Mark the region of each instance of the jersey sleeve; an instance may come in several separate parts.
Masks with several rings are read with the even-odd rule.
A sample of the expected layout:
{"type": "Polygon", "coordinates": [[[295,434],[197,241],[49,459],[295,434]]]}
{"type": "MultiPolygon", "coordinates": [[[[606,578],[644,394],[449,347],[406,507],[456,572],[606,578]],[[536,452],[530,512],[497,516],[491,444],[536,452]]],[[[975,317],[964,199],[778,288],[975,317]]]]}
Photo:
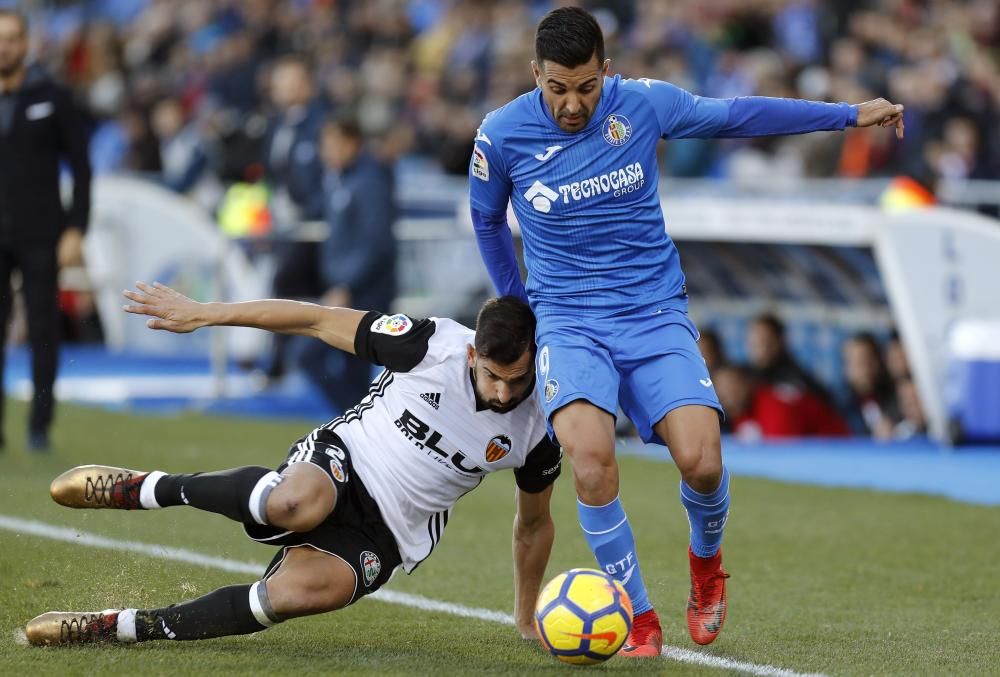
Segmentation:
{"type": "Polygon", "coordinates": [[[643,79],[627,82],[627,89],[643,96],[653,108],[663,138],[673,139],[688,138],[735,138],[799,134],[817,131],[833,131],[856,125],[857,108],[845,103],[830,103],[793,99],[756,96],[718,99],[697,96],[672,84],[655,80],[643,79]]]}
{"type": "Polygon", "coordinates": [[[643,79],[626,81],[626,89],[638,93],[652,106],[659,127],[660,135],[664,138],[707,138],[713,136],[726,125],[729,117],[729,104],[725,100],[700,97],[670,83],[644,78],[643,79]]]}
{"type": "Polygon", "coordinates": [[[377,311],[369,311],[362,319],[354,340],[355,353],[358,357],[397,372],[408,372],[417,367],[428,354],[430,341],[436,330],[436,323],[430,319],[415,319],[403,314],[388,315],[377,311]]]}
{"type": "Polygon", "coordinates": [[[492,129],[496,126],[490,114],[483,122],[477,132],[469,169],[469,195],[472,208],[488,216],[496,216],[505,215],[512,188],[512,183],[509,177],[500,146],[501,138],[492,129]]]}
{"type": "Polygon", "coordinates": [[[528,493],[539,493],[552,484],[561,473],[561,463],[562,453],[560,448],[551,440],[547,434],[543,434],[541,440],[527,455],[524,465],[514,470],[516,482],[519,489],[528,493]]]}

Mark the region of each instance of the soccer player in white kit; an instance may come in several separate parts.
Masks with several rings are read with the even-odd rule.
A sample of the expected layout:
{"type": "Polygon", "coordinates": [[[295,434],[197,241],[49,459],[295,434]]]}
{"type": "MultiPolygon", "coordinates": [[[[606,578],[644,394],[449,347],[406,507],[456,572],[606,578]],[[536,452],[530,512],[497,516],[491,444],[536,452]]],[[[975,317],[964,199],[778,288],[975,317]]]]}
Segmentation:
{"type": "Polygon", "coordinates": [[[535,637],[532,614],[555,532],[549,509],[552,484],[560,472],[560,451],[548,438],[544,417],[534,395],[535,318],[526,304],[511,297],[488,300],[480,311],[475,332],[449,319],[422,319],[281,300],[200,304],[163,285],[137,283],[137,291],[126,291],[127,312],[151,316],[148,327],[180,333],[215,325],[245,326],[312,337],[385,367],[359,405],[295,442],[278,470],[250,466],[212,473],[169,474],[95,465],[75,467],[54,480],[49,490],[56,501],[73,508],[154,509],[182,504],[220,514],[242,523],[249,537],[281,548],[259,582],[222,588],[200,598],[158,609],[128,609],[97,612],[47,612],[29,622],[25,632],[32,645],[65,644],[108,641],[191,640],[257,632],[286,619],[340,609],[381,587],[398,567],[410,573],[436,548],[458,499],[476,487],[487,473],[512,468],[517,484],[513,550],[515,569],[515,618],[522,637],[535,637]]]}

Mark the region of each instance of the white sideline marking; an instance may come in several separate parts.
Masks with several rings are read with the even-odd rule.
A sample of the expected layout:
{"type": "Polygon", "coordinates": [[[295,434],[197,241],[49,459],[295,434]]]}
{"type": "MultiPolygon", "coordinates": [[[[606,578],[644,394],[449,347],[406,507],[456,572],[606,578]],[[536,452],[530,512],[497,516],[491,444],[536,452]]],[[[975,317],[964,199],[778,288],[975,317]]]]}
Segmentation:
{"type": "MultiPolygon", "coordinates": [[[[189,550],[136,541],[119,540],[38,521],[0,515],[0,529],[98,548],[130,552],[168,560],[198,565],[234,573],[260,575],[265,565],[206,555],[189,550]]],[[[510,625],[514,624],[513,616],[506,613],[440,601],[418,595],[382,589],[369,596],[380,601],[430,611],[510,625]]],[[[820,673],[801,673],[769,665],[761,665],[665,645],[662,656],[680,662],[742,672],[765,677],[825,677],[820,673]]]]}

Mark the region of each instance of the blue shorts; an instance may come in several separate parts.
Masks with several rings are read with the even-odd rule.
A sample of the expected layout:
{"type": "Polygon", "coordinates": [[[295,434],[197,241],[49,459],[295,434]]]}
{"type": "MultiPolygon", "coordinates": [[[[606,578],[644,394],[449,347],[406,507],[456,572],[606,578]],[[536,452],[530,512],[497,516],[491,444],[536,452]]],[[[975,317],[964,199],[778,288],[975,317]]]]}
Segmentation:
{"type": "Polygon", "coordinates": [[[669,412],[684,405],[701,405],[722,410],[706,365],[697,346],[698,331],[683,310],[663,309],[658,312],[589,319],[571,313],[561,316],[549,315],[538,322],[537,381],[550,432],[552,416],[559,408],[581,398],[616,416],[619,405],[636,427],[643,441],[665,444],[652,428],[669,412]]]}

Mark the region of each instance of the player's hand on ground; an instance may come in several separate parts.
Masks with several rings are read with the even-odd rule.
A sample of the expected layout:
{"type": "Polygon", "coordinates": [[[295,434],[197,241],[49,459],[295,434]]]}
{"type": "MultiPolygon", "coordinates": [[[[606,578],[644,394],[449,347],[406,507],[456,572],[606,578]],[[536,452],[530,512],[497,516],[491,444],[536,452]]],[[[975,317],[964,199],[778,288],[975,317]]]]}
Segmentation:
{"type": "Polygon", "coordinates": [[[523,640],[539,640],[538,634],[533,622],[523,623],[518,621],[517,628],[523,640]]]}
{"type": "Polygon", "coordinates": [[[896,137],[902,140],[904,136],[903,105],[892,103],[882,98],[877,99],[857,104],[858,113],[857,122],[857,128],[877,125],[884,127],[896,127],[896,137]]]}
{"type": "Polygon", "coordinates": [[[170,331],[176,333],[188,333],[210,323],[203,317],[204,305],[193,300],[165,285],[155,282],[151,285],[140,281],[136,283],[137,291],[124,290],[122,295],[135,303],[123,306],[125,312],[151,316],[147,323],[148,328],[170,331]]]}

